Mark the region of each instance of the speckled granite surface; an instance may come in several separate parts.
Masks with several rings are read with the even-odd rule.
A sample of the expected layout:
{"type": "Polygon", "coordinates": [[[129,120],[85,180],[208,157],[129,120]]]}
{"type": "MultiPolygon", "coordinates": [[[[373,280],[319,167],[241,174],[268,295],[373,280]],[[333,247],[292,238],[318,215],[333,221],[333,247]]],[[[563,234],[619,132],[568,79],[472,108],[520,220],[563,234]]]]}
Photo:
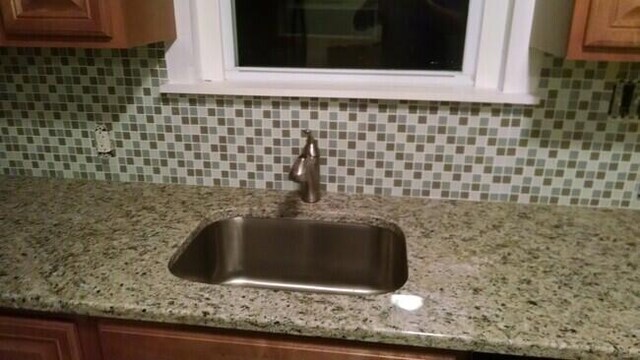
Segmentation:
{"type": "Polygon", "coordinates": [[[426,346],[430,347],[567,358],[640,358],[640,211],[441,201],[328,194],[318,205],[299,204],[291,194],[274,191],[0,177],[0,307],[18,308],[144,320],[426,346]],[[200,223],[242,214],[258,216],[291,216],[388,222],[399,226],[406,232],[409,261],[409,281],[395,293],[422,296],[423,306],[411,312],[392,305],[391,294],[369,296],[327,295],[219,286],[185,282],[172,276],[166,267],[170,256],[200,223]]]}

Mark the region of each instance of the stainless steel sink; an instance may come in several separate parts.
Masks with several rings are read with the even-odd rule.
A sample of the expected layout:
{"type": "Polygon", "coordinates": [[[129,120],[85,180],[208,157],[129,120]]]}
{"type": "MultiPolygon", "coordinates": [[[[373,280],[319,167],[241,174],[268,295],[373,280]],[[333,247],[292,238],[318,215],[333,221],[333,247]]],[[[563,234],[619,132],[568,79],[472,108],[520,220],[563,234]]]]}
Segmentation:
{"type": "Polygon", "coordinates": [[[287,218],[268,219],[263,218],[236,217],[215,222],[203,228],[174,254],[169,265],[170,272],[181,278],[202,283],[348,294],[375,294],[393,291],[401,287],[407,280],[407,267],[405,237],[400,230],[394,231],[381,227],[362,224],[343,223],[287,218]]]}

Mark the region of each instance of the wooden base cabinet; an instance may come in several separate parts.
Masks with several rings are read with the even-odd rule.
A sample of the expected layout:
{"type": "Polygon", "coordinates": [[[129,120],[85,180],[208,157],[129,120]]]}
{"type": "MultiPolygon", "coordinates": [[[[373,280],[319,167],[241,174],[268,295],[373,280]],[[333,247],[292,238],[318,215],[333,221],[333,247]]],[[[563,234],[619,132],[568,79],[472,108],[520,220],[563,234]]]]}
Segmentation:
{"type": "Polygon", "coordinates": [[[203,327],[105,319],[82,316],[37,312],[0,308],[0,360],[197,360],[493,360],[552,360],[548,359],[456,351],[316,338],[218,329],[203,327]]]}
{"type": "Polygon", "coordinates": [[[350,343],[341,341],[321,340],[298,338],[280,338],[275,336],[254,334],[250,335],[234,335],[204,330],[184,330],[148,325],[135,325],[107,322],[101,322],[98,326],[104,360],[177,360],[188,359],[211,360],[370,360],[378,359],[395,360],[456,360],[469,359],[466,353],[376,345],[377,344],[350,343]]]}
{"type": "Polygon", "coordinates": [[[7,311],[0,310],[0,360],[186,360],[190,359],[207,360],[396,360],[470,360],[472,353],[346,341],[215,329],[199,327],[101,319],[79,316],[7,311]]]}
{"type": "Polygon", "coordinates": [[[173,40],[176,36],[173,0],[0,0],[0,46],[49,47],[114,48],[127,48],[156,42],[173,40]]]}
{"type": "Polygon", "coordinates": [[[0,316],[0,360],[82,360],[82,354],[79,335],[75,324],[70,322],[47,320],[26,319],[20,317],[0,316]]]}

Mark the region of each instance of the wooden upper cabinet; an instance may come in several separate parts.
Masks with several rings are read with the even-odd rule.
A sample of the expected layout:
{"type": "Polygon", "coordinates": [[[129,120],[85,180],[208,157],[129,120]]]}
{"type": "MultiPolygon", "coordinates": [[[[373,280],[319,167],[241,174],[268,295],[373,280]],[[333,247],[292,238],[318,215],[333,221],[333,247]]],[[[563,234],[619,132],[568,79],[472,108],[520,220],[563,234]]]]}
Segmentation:
{"type": "Polygon", "coordinates": [[[175,39],[175,23],[172,0],[0,0],[1,25],[0,30],[0,46],[57,47],[114,48],[127,48],[162,41],[169,41],[175,39]]]}
{"type": "Polygon", "coordinates": [[[28,319],[15,317],[0,316],[0,360],[82,360],[81,347],[76,328],[73,323],[57,321],[28,319]]]}
{"type": "Polygon", "coordinates": [[[627,61],[640,61],[640,0],[575,0],[574,12],[567,57],[571,59],[627,61]]]}
{"type": "Polygon", "coordinates": [[[588,19],[584,45],[588,47],[640,48],[640,0],[592,0],[588,19]]]}
{"type": "Polygon", "coordinates": [[[63,36],[110,37],[111,33],[111,27],[109,21],[109,13],[105,7],[105,3],[98,0],[0,0],[0,7],[5,31],[8,36],[17,35],[63,36]]]}

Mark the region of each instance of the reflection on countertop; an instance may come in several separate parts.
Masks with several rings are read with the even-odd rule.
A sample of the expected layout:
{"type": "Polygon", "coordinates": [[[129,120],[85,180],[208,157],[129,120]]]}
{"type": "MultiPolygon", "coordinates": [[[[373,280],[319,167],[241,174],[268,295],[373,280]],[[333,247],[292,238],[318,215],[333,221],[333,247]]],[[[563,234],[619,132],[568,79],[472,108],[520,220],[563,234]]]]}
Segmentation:
{"type": "Polygon", "coordinates": [[[640,358],[640,211],[478,202],[461,202],[327,193],[318,204],[295,203],[295,212],[283,211],[283,205],[292,201],[286,192],[247,189],[0,177],[0,307],[60,312],[142,320],[413,345],[439,348],[566,358],[640,358]],[[332,295],[208,285],[180,280],[167,270],[169,258],[199,224],[235,216],[271,217],[289,213],[302,218],[394,224],[404,231],[407,242],[409,277],[407,283],[395,293],[364,296],[332,295]]]}

